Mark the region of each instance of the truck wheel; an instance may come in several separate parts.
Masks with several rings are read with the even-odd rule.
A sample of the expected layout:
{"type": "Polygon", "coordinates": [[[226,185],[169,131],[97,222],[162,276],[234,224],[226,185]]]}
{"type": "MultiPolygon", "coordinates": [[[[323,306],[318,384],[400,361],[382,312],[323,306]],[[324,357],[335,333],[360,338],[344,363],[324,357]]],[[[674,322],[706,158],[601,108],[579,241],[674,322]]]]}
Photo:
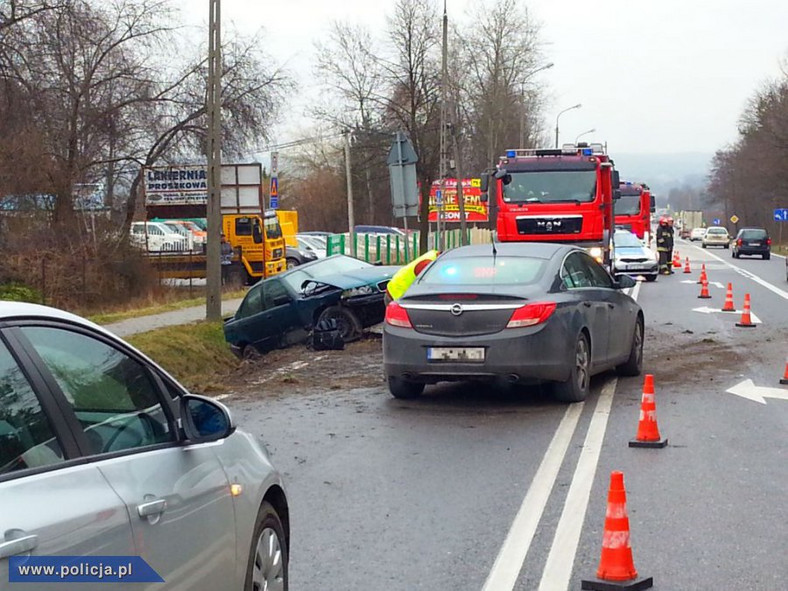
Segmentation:
{"type": "Polygon", "coordinates": [[[352,311],[342,306],[337,305],[326,308],[320,315],[317,322],[331,320],[335,320],[340,333],[345,343],[351,342],[357,340],[361,337],[362,329],[361,323],[352,311]]]}

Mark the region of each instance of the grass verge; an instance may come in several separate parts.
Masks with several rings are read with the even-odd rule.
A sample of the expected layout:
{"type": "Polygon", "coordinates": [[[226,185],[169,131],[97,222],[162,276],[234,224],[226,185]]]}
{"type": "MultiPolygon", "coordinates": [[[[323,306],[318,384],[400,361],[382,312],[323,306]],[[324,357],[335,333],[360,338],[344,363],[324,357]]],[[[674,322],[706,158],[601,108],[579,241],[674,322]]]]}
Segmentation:
{"type": "Polygon", "coordinates": [[[175,377],[182,384],[194,393],[220,392],[225,389],[223,378],[239,365],[239,361],[231,352],[224,338],[221,322],[200,322],[184,325],[166,327],[130,336],[126,340],[149,356],[175,377]]]}
{"type": "MultiPolygon", "coordinates": [[[[162,303],[140,302],[131,302],[127,304],[121,309],[95,313],[84,316],[97,324],[108,324],[128,319],[197,306],[205,305],[205,296],[195,298],[179,299],[162,303]]],[[[222,293],[222,300],[241,298],[246,294],[246,289],[240,289],[222,293]]]]}

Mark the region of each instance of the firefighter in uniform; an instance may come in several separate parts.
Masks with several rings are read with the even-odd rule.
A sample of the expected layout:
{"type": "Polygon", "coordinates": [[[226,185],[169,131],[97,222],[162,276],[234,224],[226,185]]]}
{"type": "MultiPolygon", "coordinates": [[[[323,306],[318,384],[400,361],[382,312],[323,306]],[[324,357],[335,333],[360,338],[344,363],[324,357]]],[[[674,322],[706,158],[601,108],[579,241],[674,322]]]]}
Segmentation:
{"type": "Polygon", "coordinates": [[[386,288],[385,301],[386,305],[392,301],[398,299],[404,294],[415,279],[428,264],[435,260],[440,253],[438,250],[430,250],[414,260],[395,273],[390,280],[386,288]]]}
{"type": "Polygon", "coordinates": [[[659,224],[656,233],[657,250],[659,257],[659,274],[668,275],[672,273],[672,261],[671,256],[673,245],[673,236],[666,217],[660,217],[659,224]]]}
{"type": "Polygon", "coordinates": [[[668,228],[670,235],[670,239],[669,243],[670,247],[668,255],[669,266],[671,274],[674,273],[673,269],[674,267],[672,263],[673,259],[674,235],[675,235],[674,226],[674,219],[670,216],[667,217],[668,228]]]}

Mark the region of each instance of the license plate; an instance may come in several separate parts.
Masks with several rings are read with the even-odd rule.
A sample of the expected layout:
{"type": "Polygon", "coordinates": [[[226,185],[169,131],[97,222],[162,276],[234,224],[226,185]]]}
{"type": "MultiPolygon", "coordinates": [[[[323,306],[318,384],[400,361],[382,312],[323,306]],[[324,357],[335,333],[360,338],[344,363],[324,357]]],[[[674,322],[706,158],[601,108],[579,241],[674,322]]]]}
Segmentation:
{"type": "Polygon", "coordinates": [[[485,357],[485,349],[482,347],[431,347],[427,349],[427,359],[430,361],[452,361],[475,362],[483,362],[485,357]]]}
{"type": "Polygon", "coordinates": [[[750,246],[759,246],[762,244],[759,242],[750,242],[750,246]]]}

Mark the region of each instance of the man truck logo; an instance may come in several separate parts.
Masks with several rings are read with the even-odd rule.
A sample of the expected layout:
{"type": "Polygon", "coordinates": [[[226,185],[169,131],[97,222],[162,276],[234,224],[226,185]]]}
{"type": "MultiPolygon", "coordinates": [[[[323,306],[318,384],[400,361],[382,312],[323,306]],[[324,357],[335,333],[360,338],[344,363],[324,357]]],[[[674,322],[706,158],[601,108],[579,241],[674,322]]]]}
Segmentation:
{"type": "Polygon", "coordinates": [[[451,306],[450,310],[451,314],[455,316],[459,316],[463,313],[463,309],[461,305],[458,303],[456,303],[451,306]]]}

